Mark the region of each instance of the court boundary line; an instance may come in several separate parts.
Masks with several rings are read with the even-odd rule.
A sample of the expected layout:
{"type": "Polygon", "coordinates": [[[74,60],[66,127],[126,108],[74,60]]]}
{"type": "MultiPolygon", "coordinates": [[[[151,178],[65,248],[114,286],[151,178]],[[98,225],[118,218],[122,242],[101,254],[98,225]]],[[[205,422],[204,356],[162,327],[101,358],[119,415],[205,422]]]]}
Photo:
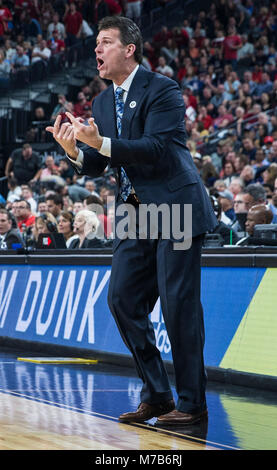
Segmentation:
{"type": "Polygon", "coordinates": [[[68,405],[55,402],[45,399],[24,394],[10,390],[7,390],[0,388],[0,393],[17,397],[24,398],[29,400],[46,404],[71,411],[73,411],[84,414],[116,422],[120,424],[129,426],[142,428],[147,430],[151,432],[157,432],[161,434],[166,434],[171,436],[180,438],[185,440],[208,445],[213,446],[217,449],[228,450],[241,450],[241,449],[223,444],[213,442],[208,440],[190,436],[185,434],[178,433],[177,431],[173,431],[141,423],[124,423],[119,421],[118,418],[100,413],[68,405]]]}

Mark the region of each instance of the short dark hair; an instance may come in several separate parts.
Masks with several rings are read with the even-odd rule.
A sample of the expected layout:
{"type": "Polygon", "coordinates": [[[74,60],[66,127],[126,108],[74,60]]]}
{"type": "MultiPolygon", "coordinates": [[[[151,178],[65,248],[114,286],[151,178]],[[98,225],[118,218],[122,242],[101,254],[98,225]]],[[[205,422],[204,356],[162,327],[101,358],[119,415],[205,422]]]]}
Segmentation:
{"type": "Polygon", "coordinates": [[[8,221],[12,222],[11,223],[13,222],[13,218],[11,213],[6,209],[2,208],[0,208],[0,214],[8,215],[7,216],[8,221]]]}
{"type": "Polygon", "coordinates": [[[52,200],[53,201],[55,205],[61,205],[63,208],[63,199],[61,195],[57,194],[49,194],[45,199],[45,201],[50,200],[52,200]]]}
{"type": "Polygon", "coordinates": [[[266,201],[267,198],[266,191],[263,186],[259,183],[251,183],[253,184],[249,184],[243,191],[244,194],[248,194],[253,197],[254,201],[266,201]]]}
{"type": "Polygon", "coordinates": [[[118,29],[120,32],[120,39],[123,45],[133,44],[137,47],[134,54],[134,58],[137,63],[141,63],[143,54],[143,42],[141,32],[138,26],[130,19],[126,17],[114,16],[108,16],[101,19],[98,25],[98,31],[110,29],[118,29]]]}
{"type": "Polygon", "coordinates": [[[26,208],[30,210],[31,210],[31,206],[29,202],[23,198],[21,198],[17,201],[15,202],[22,202],[26,203],[26,208]]]}

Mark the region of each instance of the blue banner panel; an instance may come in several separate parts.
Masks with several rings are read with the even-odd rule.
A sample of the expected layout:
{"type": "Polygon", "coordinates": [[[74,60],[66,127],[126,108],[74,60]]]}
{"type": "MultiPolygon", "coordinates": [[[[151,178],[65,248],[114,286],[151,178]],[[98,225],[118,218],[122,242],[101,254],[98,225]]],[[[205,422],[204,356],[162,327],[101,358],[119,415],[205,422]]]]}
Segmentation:
{"type": "Polygon", "coordinates": [[[258,288],[266,270],[265,268],[227,267],[207,267],[202,269],[202,297],[204,312],[206,341],[205,342],[205,361],[208,366],[219,366],[222,359],[234,336],[240,323],[244,316],[255,293],[258,288]]]}
{"type": "MultiPolygon", "coordinates": [[[[130,354],[122,340],[108,306],[107,301],[108,288],[111,270],[111,266],[86,266],[4,265],[0,271],[0,336],[53,344],[120,354],[130,354]]],[[[218,366],[231,342],[234,335],[265,272],[265,268],[253,268],[211,267],[202,269],[202,295],[206,328],[205,361],[207,366],[218,366]]],[[[164,359],[171,360],[171,348],[164,324],[159,299],[151,315],[156,335],[157,345],[164,359]]]]}

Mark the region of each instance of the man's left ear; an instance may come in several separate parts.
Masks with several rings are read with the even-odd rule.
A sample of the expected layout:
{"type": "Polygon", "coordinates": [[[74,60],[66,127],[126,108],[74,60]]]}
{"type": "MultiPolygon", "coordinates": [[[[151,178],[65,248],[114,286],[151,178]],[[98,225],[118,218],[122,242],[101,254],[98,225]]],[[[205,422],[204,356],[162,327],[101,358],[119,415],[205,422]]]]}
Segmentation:
{"type": "Polygon", "coordinates": [[[137,47],[133,44],[129,44],[126,49],[127,58],[128,57],[132,57],[130,56],[134,55],[136,48],[137,47]]]}

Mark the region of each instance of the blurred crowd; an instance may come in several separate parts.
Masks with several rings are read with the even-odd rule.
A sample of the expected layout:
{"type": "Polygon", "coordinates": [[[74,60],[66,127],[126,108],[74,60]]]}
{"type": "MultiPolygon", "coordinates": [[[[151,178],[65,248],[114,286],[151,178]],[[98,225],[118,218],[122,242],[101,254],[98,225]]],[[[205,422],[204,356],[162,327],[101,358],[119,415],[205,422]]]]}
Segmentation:
{"type": "MultiPolygon", "coordinates": [[[[144,42],[143,65],[150,70],[169,76],[179,84],[186,107],[185,123],[187,132],[187,144],[199,173],[208,191],[219,222],[216,232],[222,245],[251,243],[255,225],[275,225],[277,221],[277,30],[277,1],[257,0],[214,0],[207,11],[201,11],[180,19],[180,24],[170,28],[163,26],[151,39],[144,42]]],[[[32,149],[32,142],[45,140],[46,134],[40,125],[29,128],[24,146],[12,152],[6,164],[5,174],[8,179],[9,192],[7,198],[1,197],[0,236],[3,232],[1,220],[6,217],[23,242],[26,246],[35,247],[42,229],[47,234],[49,221],[55,226],[55,230],[64,234],[67,248],[84,248],[109,246],[113,236],[114,207],[112,203],[116,184],[113,174],[107,169],[103,177],[93,180],[75,175],[64,155],[40,155],[32,149]],[[79,212],[89,224],[82,234],[77,226],[79,212]],[[88,211],[95,213],[94,221],[88,222],[88,211]]],[[[70,42],[64,15],[77,11],[92,29],[96,21],[95,10],[100,14],[128,14],[139,23],[143,6],[140,1],[138,8],[128,9],[128,3],[117,2],[121,10],[111,12],[112,2],[95,2],[92,17],[91,2],[85,1],[40,2],[35,0],[8,2],[0,0],[0,15],[5,6],[14,3],[12,19],[2,19],[2,24],[13,24],[10,32],[0,30],[2,40],[2,63],[0,50],[0,75],[3,62],[12,61],[9,49],[23,47],[22,55],[27,57],[26,46],[17,41],[21,34],[25,43],[31,38],[22,31],[25,12],[41,26],[40,38],[51,51],[48,42],[55,34],[62,42],[65,49],[70,42]],[[110,10],[99,7],[109,4],[110,10]]],[[[57,105],[48,113],[41,106],[35,110],[35,122],[54,121],[59,113],[66,120],[65,110],[85,119],[89,118],[94,97],[108,85],[96,75],[79,90],[74,101],[63,95],[57,95],[57,105]]],[[[33,50],[39,35],[33,35],[33,50]]]]}

